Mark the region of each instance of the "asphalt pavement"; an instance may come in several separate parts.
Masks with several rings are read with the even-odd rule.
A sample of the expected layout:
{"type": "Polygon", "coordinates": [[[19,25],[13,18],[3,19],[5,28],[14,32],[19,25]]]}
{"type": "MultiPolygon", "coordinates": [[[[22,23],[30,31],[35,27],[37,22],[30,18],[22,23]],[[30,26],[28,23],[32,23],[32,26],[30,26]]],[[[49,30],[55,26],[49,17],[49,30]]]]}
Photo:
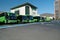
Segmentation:
{"type": "Polygon", "coordinates": [[[52,23],[49,24],[45,23],[47,24],[43,23],[37,23],[39,24],[34,23],[36,24],[32,24],[21,26],[17,27],[19,26],[9,28],[1,29],[0,30],[0,40],[60,40],[60,26],[58,25],[50,24],[52,23]]]}

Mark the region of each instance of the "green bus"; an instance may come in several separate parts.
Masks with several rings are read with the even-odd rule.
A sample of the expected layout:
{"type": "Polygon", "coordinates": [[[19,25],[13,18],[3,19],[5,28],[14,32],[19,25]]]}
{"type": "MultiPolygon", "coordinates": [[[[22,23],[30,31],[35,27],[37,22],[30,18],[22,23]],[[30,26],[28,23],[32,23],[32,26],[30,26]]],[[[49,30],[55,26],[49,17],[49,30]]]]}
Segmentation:
{"type": "Polygon", "coordinates": [[[17,18],[18,21],[19,19],[18,23],[23,23],[27,22],[27,19],[26,21],[27,17],[23,15],[19,15],[17,18]]]}
{"type": "Polygon", "coordinates": [[[45,22],[50,22],[51,20],[51,18],[50,17],[46,17],[45,20],[45,22]]]}
{"type": "Polygon", "coordinates": [[[51,18],[49,17],[41,17],[40,20],[40,22],[50,22],[51,20],[51,18]]]}
{"type": "Polygon", "coordinates": [[[20,20],[17,22],[21,23],[24,23],[33,22],[33,18],[34,17],[30,16],[19,15],[17,18],[17,20],[20,20]]]}
{"type": "Polygon", "coordinates": [[[45,18],[44,17],[36,16],[34,18],[33,16],[33,21],[36,22],[44,22],[45,20],[45,18]]]}
{"type": "Polygon", "coordinates": [[[32,23],[33,21],[33,16],[29,16],[31,15],[27,16],[27,22],[32,23]]]}
{"type": "Polygon", "coordinates": [[[40,17],[40,22],[45,22],[45,18],[44,17],[40,17]]]}
{"type": "Polygon", "coordinates": [[[40,17],[39,16],[35,16],[34,18],[33,16],[33,21],[35,22],[39,22],[40,21],[40,17]]]}
{"type": "Polygon", "coordinates": [[[0,13],[0,23],[17,23],[17,18],[15,14],[14,13],[4,12],[2,13],[0,13]]]}

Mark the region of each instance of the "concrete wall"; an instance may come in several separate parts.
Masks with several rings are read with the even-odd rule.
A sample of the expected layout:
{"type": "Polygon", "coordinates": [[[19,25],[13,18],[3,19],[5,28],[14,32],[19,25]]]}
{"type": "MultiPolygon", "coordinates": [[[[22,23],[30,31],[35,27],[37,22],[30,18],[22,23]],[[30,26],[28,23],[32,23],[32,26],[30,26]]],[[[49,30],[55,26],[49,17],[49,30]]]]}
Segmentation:
{"type": "Polygon", "coordinates": [[[11,10],[12,13],[15,13],[15,11],[19,10],[19,15],[25,15],[25,6],[22,7],[11,10]]]}
{"type": "Polygon", "coordinates": [[[31,6],[30,9],[30,15],[35,16],[40,16],[37,11],[37,8],[36,10],[32,10],[31,6]]]}

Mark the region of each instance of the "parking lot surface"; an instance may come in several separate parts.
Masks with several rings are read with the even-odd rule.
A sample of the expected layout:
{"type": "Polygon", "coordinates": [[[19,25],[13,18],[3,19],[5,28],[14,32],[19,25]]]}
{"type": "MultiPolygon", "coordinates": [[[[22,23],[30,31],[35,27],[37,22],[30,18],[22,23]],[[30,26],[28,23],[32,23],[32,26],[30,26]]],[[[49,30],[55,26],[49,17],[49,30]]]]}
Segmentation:
{"type": "Polygon", "coordinates": [[[19,26],[9,28],[1,29],[0,30],[0,40],[60,40],[60,26],[59,26],[52,24],[47,24],[41,23],[43,24],[34,24],[21,26],[17,27],[19,26]]]}

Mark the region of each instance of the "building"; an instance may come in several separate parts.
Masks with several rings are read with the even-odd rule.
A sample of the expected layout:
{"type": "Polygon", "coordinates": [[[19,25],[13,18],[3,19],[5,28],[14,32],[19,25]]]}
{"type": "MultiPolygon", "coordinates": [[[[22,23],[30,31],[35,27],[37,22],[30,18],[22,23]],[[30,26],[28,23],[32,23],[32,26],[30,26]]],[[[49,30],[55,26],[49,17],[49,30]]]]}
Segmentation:
{"type": "Polygon", "coordinates": [[[44,14],[40,14],[40,16],[45,18],[48,17],[51,19],[55,18],[54,17],[54,14],[48,13],[42,13],[44,14]]]}
{"type": "Polygon", "coordinates": [[[52,17],[54,17],[54,14],[48,13],[42,13],[44,14],[40,14],[40,16],[52,17]]]}
{"type": "Polygon", "coordinates": [[[36,16],[40,16],[37,12],[37,7],[36,7],[33,5],[29,3],[24,3],[24,4],[16,6],[16,7],[11,8],[10,12],[11,11],[13,13],[18,13],[20,15],[27,15],[36,16]]]}
{"type": "Polygon", "coordinates": [[[60,0],[55,0],[54,7],[55,5],[55,11],[54,16],[56,20],[60,19],[60,0]]]}

